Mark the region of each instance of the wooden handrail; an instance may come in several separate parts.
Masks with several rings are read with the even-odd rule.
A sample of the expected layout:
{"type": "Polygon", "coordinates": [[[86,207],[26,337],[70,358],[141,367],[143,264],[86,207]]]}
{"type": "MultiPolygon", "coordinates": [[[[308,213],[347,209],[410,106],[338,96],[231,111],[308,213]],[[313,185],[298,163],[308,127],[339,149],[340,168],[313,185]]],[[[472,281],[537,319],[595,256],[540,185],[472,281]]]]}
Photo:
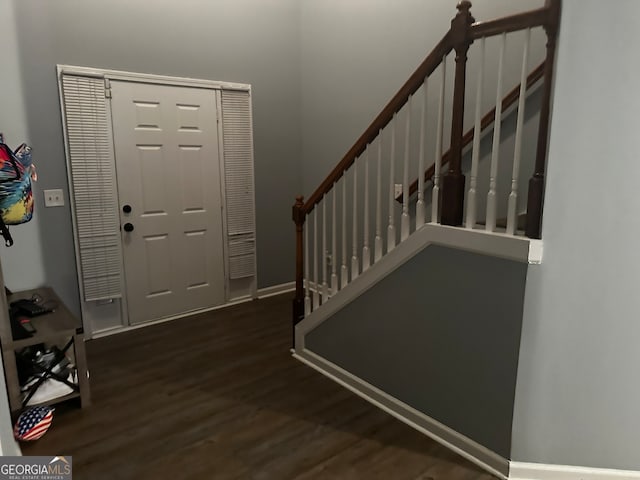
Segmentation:
{"type": "Polygon", "coordinates": [[[542,8],[485,22],[476,22],[470,26],[470,35],[474,40],[484,37],[488,37],[539,26],[547,25],[550,21],[550,10],[547,6],[542,8]]]}
{"type": "MultiPolygon", "coordinates": [[[[503,112],[517,102],[519,98],[520,84],[518,84],[502,99],[502,110],[503,112]]],[[[527,90],[533,87],[533,85],[543,77],[544,73],[544,61],[528,75],[526,85],[527,90]]],[[[491,125],[495,119],[496,108],[494,106],[488,113],[484,115],[481,121],[481,131],[483,131],[491,125]]],[[[467,146],[473,141],[474,135],[474,129],[472,126],[464,135],[462,139],[463,148],[467,146]]],[[[433,177],[435,170],[435,164],[432,164],[425,172],[424,180],[429,181],[433,177]]],[[[418,178],[410,184],[409,191],[409,196],[416,194],[418,187],[418,178]]],[[[442,165],[448,164],[450,156],[450,151],[448,150],[442,156],[442,165]]],[[[401,194],[396,197],[396,201],[402,202],[403,195],[401,194]]]]}
{"type": "Polygon", "coordinates": [[[415,93],[422,85],[425,79],[439,66],[443,59],[452,49],[449,30],[427,57],[389,102],[350,149],[322,183],[307,200],[302,209],[305,214],[309,214],[322,198],[342,176],[347,169],[354,163],[356,159],[379,134],[382,129],[392,120],[394,114],[398,112],[406,103],[409,97],[415,93]]]}
{"type": "MultiPolygon", "coordinates": [[[[456,50],[456,67],[452,121],[452,134],[451,149],[443,157],[443,162],[449,162],[449,169],[442,179],[441,223],[448,225],[461,225],[465,191],[464,186],[465,180],[461,168],[462,148],[473,139],[473,129],[463,135],[464,101],[467,52],[470,44],[477,39],[542,25],[547,33],[547,54],[543,68],[538,67],[527,77],[527,89],[540,79],[544,79],[535,169],[529,184],[526,235],[531,238],[540,238],[545,177],[546,147],[548,136],[553,67],[556,36],[559,23],[561,0],[546,0],[543,8],[487,22],[475,22],[470,13],[471,3],[467,0],[461,0],[457,7],[459,12],[451,23],[451,27],[432,51],[380,113],[306,202],[298,196],[292,210],[292,216],[296,226],[296,293],[293,303],[293,314],[294,324],[299,322],[305,315],[303,284],[304,275],[303,254],[304,224],[307,216],[362,153],[422,85],[425,79],[438,67],[449,52],[456,50]]],[[[507,108],[519,98],[519,87],[515,87],[502,101],[503,108],[507,108]]],[[[482,130],[495,121],[495,108],[481,120],[482,130]]],[[[424,174],[427,179],[433,175],[433,166],[424,174]]],[[[413,183],[410,191],[417,190],[417,182],[413,183]]]]}
{"type": "MultiPolygon", "coordinates": [[[[379,133],[392,119],[394,114],[398,112],[406,103],[409,97],[415,93],[421,86],[426,78],[438,67],[444,56],[453,49],[450,29],[427,57],[384,108],[305,203],[303,208],[304,214],[309,214],[315,206],[340,178],[372,141],[377,137],[379,133]]],[[[469,26],[469,35],[472,40],[501,34],[538,26],[546,26],[553,21],[553,13],[549,5],[538,9],[485,22],[476,22],[469,26]]],[[[411,185],[410,193],[414,193],[417,188],[417,181],[411,185]]],[[[443,155],[443,162],[448,162],[450,150],[443,155]]],[[[515,97],[507,107],[513,104],[518,98],[518,91],[516,86],[515,97]]],[[[469,131],[463,137],[463,147],[468,144],[467,140],[469,131]]],[[[531,74],[538,73],[538,69],[543,67],[537,67],[531,74]]],[[[483,126],[485,120],[491,113],[490,111],[483,119],[483,126]]],[[[515,93],[511,90],[505,99],[515,93]]],[[[433,172],[427,177],[425,172],[425,178],[433,177],[433,172]]],[[[495,107],[492,112],[495,118],[495,107]]],[[[471,131],[471,141],[474,136],[471,131]]],[[[529,87],[529,78],[527,82],[529,87]]]]}

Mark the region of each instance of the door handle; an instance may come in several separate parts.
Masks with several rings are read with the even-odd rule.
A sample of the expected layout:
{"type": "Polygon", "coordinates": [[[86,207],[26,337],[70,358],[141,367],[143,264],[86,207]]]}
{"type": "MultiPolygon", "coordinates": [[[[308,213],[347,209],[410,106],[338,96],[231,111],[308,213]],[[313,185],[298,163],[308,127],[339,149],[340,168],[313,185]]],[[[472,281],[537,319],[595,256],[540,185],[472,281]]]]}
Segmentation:
{"type": "Polygon", "coordinates": [[[130,205],[126,204],[127,205],[124,205],[122,209],[124,213],[130,213],[132,211],[132,207],[130,205]]]}
{"type": "Polygon", "coordinates": [[[131,223],[125,223],[123,228],[126,232],[130,232],[134,230],[134,225],[131,223]]]}

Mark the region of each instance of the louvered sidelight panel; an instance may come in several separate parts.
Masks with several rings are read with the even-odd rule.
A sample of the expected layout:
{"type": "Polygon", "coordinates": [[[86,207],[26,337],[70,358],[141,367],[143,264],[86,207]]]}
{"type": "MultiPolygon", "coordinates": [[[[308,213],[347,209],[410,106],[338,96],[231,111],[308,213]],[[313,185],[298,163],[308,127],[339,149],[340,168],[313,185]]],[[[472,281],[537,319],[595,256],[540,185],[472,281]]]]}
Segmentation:
{"type": "Polygon", "coordinates": [[[74,215],[76,224],[77,246],[84,300],[89,301],[117,298],[121,297],[121,251],[114,162],[112,156],[109,120],[105,95],[105,79],[64,74],[62,80],[65,127],[67,138],[67,152],[70,171],[74,215]]]}
{"type": "Polygon", "coordinates": [[[229,262],[228,267],[230,280],[255,276],[255,221],[252,123],[250,94],[246,91],[223,90],[221,94],[222,106],[226,209],[228,237],[227,244],[229,262]]]}

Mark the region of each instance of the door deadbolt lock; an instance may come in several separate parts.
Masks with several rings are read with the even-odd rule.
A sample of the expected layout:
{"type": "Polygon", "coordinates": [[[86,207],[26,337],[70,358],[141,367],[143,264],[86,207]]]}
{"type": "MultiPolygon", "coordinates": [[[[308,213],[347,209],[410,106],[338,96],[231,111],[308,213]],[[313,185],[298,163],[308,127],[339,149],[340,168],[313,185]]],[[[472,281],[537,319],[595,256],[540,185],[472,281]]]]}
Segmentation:
{"type": "Polygon", "coordinates": [[[126,204],[127,205],[124,205],[122,209],[124,213],[130,213],[132,211],[132,207],[130,205],[126,204]]]}

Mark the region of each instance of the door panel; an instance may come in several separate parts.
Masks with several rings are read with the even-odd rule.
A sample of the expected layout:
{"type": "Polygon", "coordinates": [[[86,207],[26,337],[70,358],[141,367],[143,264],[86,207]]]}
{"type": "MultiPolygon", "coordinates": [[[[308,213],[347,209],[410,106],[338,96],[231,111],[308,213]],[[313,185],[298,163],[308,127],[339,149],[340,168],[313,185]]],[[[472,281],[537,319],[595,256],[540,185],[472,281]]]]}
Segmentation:
{"type": "Polygon", "coordinates": [[[128,214],[121,211],[121,223],[132,223],[135,230],[123,233],[125,272],[130,323],[138,323],[210,307],[224,303],[224,266],[216,103],[214,90],[114,81],[112,85],[112,113],[120,205],[131,204],[132,212],[128,214]]]}
{"type": "Polygon", "coordinates": [[[163,295],[172,293],[171,286],[171,249],[168,235],[155,235],[143,237],[146,268],[147,274],[146,281],[148,295],[163,295]]]}
{"type": "Polygon", "coordinates": [[[208,282],[205,265],[198,252],[204,251],[207,239],[205,230],[200,231],[185,232],[185,243],[186,249],[185,254],[185,270],[187,273],[186,283],[187,289],[206,287],[208,282]]]}
{"type": "Polygon", "coordinates": [[[141,180],[141,186],[142,203],[141,207],[143,215],[158,214],[167,214],[168,208],[167,202],[168,198],[165,194],[168,188],[166,177],[163,145],[136,145],[139,170],[137,174],[141,180]]]}
{"type": "Polygon", "coordinates": [[[189,146],[180,146],[179,152],[182,184],[181,189],[183,196],[183,200],[184,212],[205,211],[204,180],[205,164],[207,160],[203,154],[203,150],[199,147],[189,146]]]}

